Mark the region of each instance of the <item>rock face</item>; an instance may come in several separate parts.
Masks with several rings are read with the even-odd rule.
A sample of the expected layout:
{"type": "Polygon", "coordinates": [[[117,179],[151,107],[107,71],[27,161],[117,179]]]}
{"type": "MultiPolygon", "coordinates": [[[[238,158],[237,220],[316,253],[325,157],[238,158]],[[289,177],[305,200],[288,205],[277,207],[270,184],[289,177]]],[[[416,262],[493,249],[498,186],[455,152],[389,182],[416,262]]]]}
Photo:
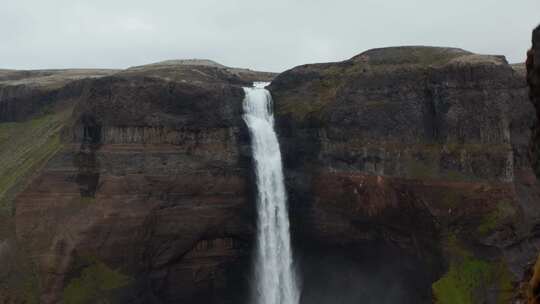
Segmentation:
{"type": "MultiPolygon", "coordinates": [[[[530,87],[530,97],[532,102],[536,108],[537,117],[540,117],[540,26],[533,33],[532,46],[527,55],[527,60],[526,64],[527,72],[527,80],[530,87]]],[[[533,152],[532,156],[533,162],[537,175],[540,175],[540,167],[539,163],[540,155],[539,149],[540,141],[540,135],[539,126],[535,125],[533,132],[532,145],[533,152]]]]}
{"type": "MultiPolygon", "coordinates": [[[[534,120],[522,68],[509,66],[503,57],[478,55],[457,49],[422,47],[400,47],[368,51],[343,62],[300,66],[279,75],[271,85],[278,115],[277,125],[283,142],[295,235],[300,244],[311,239],[311,247],[333,247],[363,255],[367,246],[377,248],[370,263],[385,269],[389,260],[410,256],[410,264],[393,270],[394,282],[408,292],[398,298],[407,303],[430,303],[433,296],[437,303],[506,303],[513,294],[512,285],[522,275],[539,242],[534,232],[539,213],[539,189],[527,157],[529,129],[534,120]]],[[[374,303],[391,303],[380,299],[374,303]]],[[[308,294],[322,291],[306,290],[308,294]]]]}
{"type": "MultiPolygon", "coordinates": [[[[526,67],[527,79],[529,86],[529,96],[533,105],[536,109],[536,116],[540,119],[540,25],[533,31],[532,38],[532,46],[527,55],[526,67]]],[[[523,278],[519,299],[521,303],[536,304],[540,303],[540,254],[534,263],[531,262],[528,270],[523,278]]],[[[540,128],[538,122],[532,127],[531,146],[531,159],[536,175],[540,177],[540,128]]]]}
{"type": "Polygon", "coordinates": [[[242,118],[243,86],[250,81],[221,67],[189,64],[165,65],[133,68],[106,77],[82,79],[65,85],[60,92],[76,86],[79,90],[74,100],[54,99],[53,105],[64,111],[66,107],[73,109],[61,120],[63,128],[58,133],[54,152],[47,156],[46,165],[31,177],[25,175],[30,182],[17,196],[9,210],[14,210],[14,217],[7,213],[0,231],[0,265],[12,263],[10,257],[20,256],[20,265],[14,265],[4,278],[0,277],[0,303],[17,303],[21,301],[45,303],[92,303],[106,301],[125,303],[237,303],[245,297],[250,260],[249,255],[254,224],[251,205],[247,203],[254,185],[248,186],[251,172],[249,142],[242,118]]]}

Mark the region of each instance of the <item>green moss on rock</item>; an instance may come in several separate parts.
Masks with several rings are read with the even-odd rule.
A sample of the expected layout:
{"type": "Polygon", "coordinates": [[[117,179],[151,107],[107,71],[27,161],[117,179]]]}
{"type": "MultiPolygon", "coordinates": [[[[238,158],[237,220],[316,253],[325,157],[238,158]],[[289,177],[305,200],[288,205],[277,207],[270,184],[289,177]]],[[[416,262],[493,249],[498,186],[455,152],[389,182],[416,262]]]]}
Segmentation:
{"type": "Polygon", "coordinates": [[[512,217],[517,213],[513,206],[511,201],[505,200],[500,200],[497,204],[495,209],[482,218],[481,222],[476,231],[481,235],[487,235],[498,227],[506,220],[512,217]]]}
{"type": "Polygon", "coordinates": [[[71,113],[71,109],[56,113],[50,114],[24,122],[6,123],[0,123],[0,213],[9,214],[12,208],[11,201],[19,190],[23,189],[26,184],[29,177],[37,170],[46,163],[47,160],[61,148],[60,131],[64,124],[69,118],[71,113]]]}
{"type": "Polygon", "coordinates": [[[102,262],[98,261],[94,261],[88,266],[83,269],[80,276],[71,280],[63,292],[63,299],[65,304],[107,303],[105,299],[109,298],[111,292],[115,290],[126,286],[130,283],[131,279],[130,277],[110,268],[102,262]]]}
{"type": "Polygon", "coordinates": [[[448,272],[439,280],[433,284],[433,291],[436,299],[436,303],[441,304],[473,304],[478,303],[476,294],[479,289],[485,288],[484,284],[490,280],[491,268],[490,264],[484,261],[468,257],[459,262],[455,262],[451,263],[448,272]]]}
{"type": "Polygon", "coordinates": [[[335,78],[330,77],[319,81],[315,81],[309,85],[308,92],[312,92],[312,98],[298,99],[288,99],[284,102],[278,104],[277,113],[281,115],[291,115],[295,121],[304,121],[309,118],[321,120],[325,107],[334,102],[335,102],[336,98],[341,82],[335,78]]]}
{"type": "Polygon", "coordinates": [[[432,285],[432,289],[436,304],[468,304],[485,303],[490,292],[495,294],[498,303],[507,303],[512,295],[512,276],[505,264],[500,262],[493,262],[478,258],[464,248],[456,237],[451,235],[446,242],[445,251],[450,261],[448,271],[437,281],[432,285]]]}

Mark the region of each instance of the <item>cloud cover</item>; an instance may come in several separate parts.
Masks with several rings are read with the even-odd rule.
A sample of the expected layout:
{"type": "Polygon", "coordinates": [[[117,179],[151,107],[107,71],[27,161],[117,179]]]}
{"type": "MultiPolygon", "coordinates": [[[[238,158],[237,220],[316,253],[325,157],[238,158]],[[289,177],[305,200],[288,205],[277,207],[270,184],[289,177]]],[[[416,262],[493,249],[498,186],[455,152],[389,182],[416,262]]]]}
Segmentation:
{"type": "Polygon", "coordinates": [[[300,64],[343,60],[371,48],[402,45],[426,45],[459,47],[478,53],[506,55],[510,62],[522,62],[530,42],[530,32],[540,21],[540,0],[505,1],[495,0],[385,0],[262,0],[160,0],[150,1],[128,0],[19,0],[3,2],[0,7],[0,68],[26,69],[87,67],[121,68],[169,59],[200,58],[212,59],[226,65],[272,71],[282,71],[300,64]]]}

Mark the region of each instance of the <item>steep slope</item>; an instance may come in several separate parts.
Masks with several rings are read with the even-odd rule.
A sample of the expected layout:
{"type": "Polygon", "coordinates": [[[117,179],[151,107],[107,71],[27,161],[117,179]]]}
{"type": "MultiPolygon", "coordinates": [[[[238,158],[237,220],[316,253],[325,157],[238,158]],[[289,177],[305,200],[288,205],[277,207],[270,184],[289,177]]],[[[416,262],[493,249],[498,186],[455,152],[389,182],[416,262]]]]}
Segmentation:
{"type": "Polygon", "coordinates": [[[62,148],[61,131],[70,119],[75,100],[81,93],[82,86],[77,81],[88,78],[96,78],[111,74],[113,70],[47,70],[25,71],[4,70],[0,72],[0,267],[3,271],[0,277],[0,303],[19,303],[24,300],[28,303],[38,303],[37,281],[31,256],[19,246],[20,242],[16,237],[15,219],[13,217],[15,210],[14,200],[17,194],[25,188],[52,156],[62,148]]]}
{"type": "MultiPolygon", "coordinates": [[[[366,267],[363,276],[378,276],[382,268],[394,285],[387,288],[399,290],[400,303],[430,303],[433,297],[437,303],[507,303],[513,292],[512,285],[522,275],[538,241],[534,232],[540,214],[538,206],[539,188],[527,158],[529,129],[534,120],[523,73],[507,64],[503,57],[478,55],[458,49],[425,47],[400,47],[370,50],[343,62],[300,66],[279,75],[271,84],[284,150],[294,227],[300,247],[312,240],[304,254],[315,261],[319,258],[314,248],[326,247],[363,256],[369,249],[372,268],[366,267]],[[396,265],[387,262],[397,259],[404,262],[396,265]]],[[[365,303],[391,303],[387,290],[379,285],[371,288],[378,291],[365,303]]],[[[303,290],[307,295],[325,293],[343,294],[347,289],[339,286],[303,290]]],[[[352,261],[348,267],[357,267],[362,263],[352,261]]],[[[354,303],[354,296],[343,303],[354,303]]]]}

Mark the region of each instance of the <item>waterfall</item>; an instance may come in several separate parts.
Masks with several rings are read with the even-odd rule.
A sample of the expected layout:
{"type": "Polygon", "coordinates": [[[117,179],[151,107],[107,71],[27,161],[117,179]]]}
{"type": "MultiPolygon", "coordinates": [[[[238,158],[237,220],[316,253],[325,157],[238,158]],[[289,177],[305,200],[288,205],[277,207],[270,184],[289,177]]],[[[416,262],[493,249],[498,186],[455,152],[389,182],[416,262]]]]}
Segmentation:
{"type": "Polygon", "coordinates": [[[250,131],[257,186],[257,210],[258,215],[257,240],[255,263],[254,304],[299,304],[299,293],[297,279],[295,275],[290,238],[286,191],[284,184],[281,154],[278,140],[274,128],[274,118],[272,112],[272,99],[269,91],[264,88],[268,83],[254,83],[254,87],[244,88],[246,96],[244,102],[244,119],[250,131]]]}

